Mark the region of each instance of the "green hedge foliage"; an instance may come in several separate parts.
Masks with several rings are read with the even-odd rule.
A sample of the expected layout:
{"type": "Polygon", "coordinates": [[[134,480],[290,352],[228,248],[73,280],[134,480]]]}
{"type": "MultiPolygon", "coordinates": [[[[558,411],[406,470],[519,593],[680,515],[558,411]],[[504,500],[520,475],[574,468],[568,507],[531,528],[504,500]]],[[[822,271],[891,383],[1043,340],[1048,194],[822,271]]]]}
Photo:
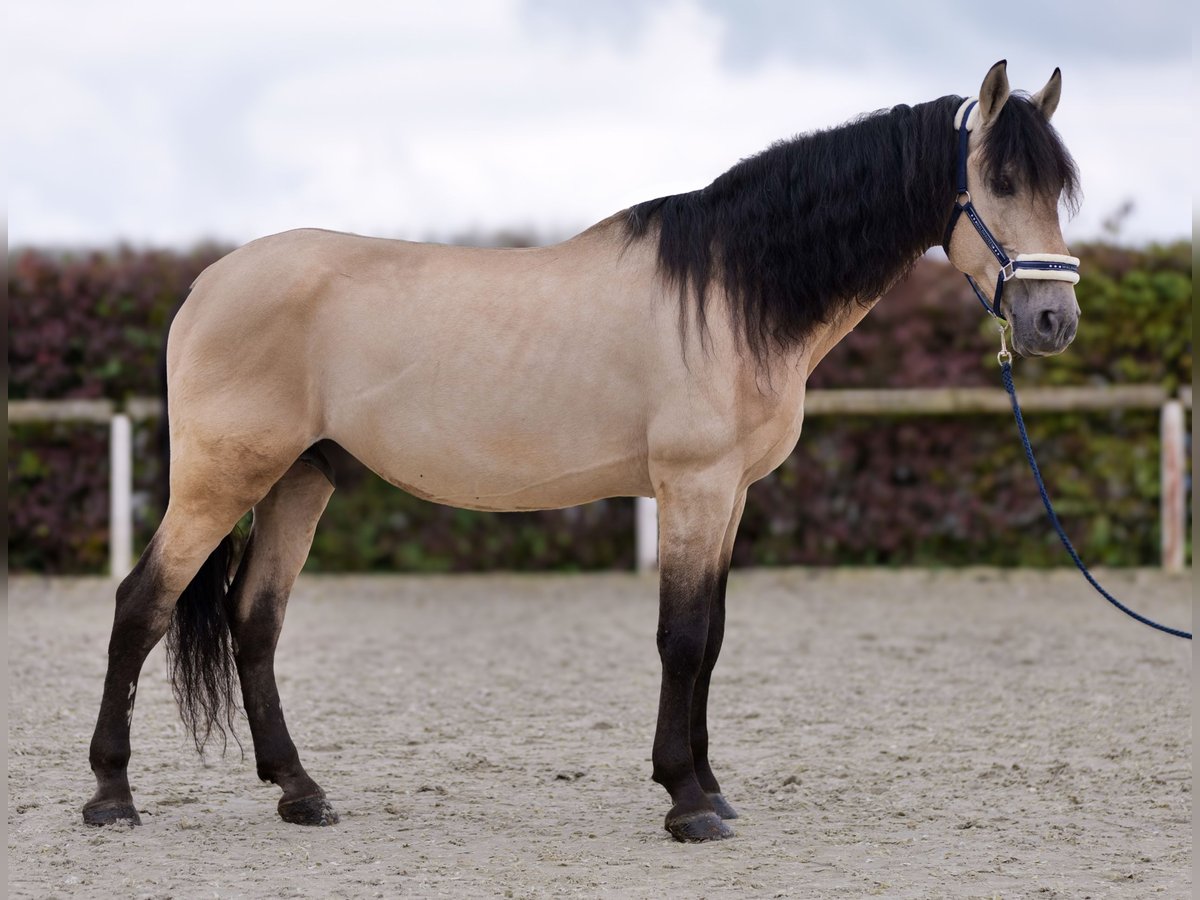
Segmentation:
{"type": "MultiPolygon", "coordinates": [[[[1003,416],[936,418],[815,418],[806,423],[798,448],[778,471],[751,488],[734,564],[1057,565],[1067,561],[1047,527],[1010,418],[1003,416]]],[[[69,254],[26,251],[9,257],[9,398],[133,397],[155,394],[157,361],[165,324],[195,276],[226,248],[202,247],[188,253],[130,250],[69,254]]],[[[629,568],[634,560],[632,501],[617,499],[554,512],[495,514],[450,509],[419,501],[367,474],[356,487],[337,491],[319,528],[308,568],[315,571],[440,571],[629,568]]],[[[1172,391],[1191,382],[1191,245],[1182,243],[1141,249],[1096,245],[1080,249],[1083,275],[1076,293],[1084,314],[1073,346],[1060,357],[1017,361],[1017,385],[1156,383],[1172,391]]],[[[1158,553],[1158,427],[1154,412],[1031,415],[1030,430],[1063,520],[1087,559],[1109,565],[1154,564],[1158,553]]],[[[816,388],[998,385],[995,335],[961,278],[945,264],[925,259],[822,364],[810,382],[816,388]]],[[[13,570],[61,573],[102,571],[106,561],[107,434],[95,426],[61,424],[9,427],[9,561],[13,570]]],[[[159,465],[152,427],[137,429],[137,540],[147,542],[159,514],[154,487],[159,465]]]]}

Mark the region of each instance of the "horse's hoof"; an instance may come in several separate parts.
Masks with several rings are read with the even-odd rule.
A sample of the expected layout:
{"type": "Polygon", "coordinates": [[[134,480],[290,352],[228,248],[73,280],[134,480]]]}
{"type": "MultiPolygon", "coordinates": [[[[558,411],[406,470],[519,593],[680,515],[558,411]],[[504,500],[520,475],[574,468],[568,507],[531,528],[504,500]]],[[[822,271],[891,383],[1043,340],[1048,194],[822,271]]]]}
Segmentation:
{"type": "Polygon", "coordinates": [[[717,815],[724,820],[737,819],[739,815],[735,808],[733,808],[721,793],[711,793],[707,795],[717,815]]]}
{"type": "Polygon", "coordinates": [[[687,843],[694,843],[725,839],[733,836],[734,832],[715,812],[701,811],[666,819],[665,826],[675,840],[687,843]]]}
{"type": "Polygon", "coordinates": [[[101,826],[119,823],[136,826],[141,825],[141,819],[132,802],[110,801],[100,803],[95,805],[89,804],[83,808],[83,820],[86,825],[93,826],[101,826]]]}
{"type": "Polygon", "coordinates": [[[340,817],[322,794],[293,800],[281,800],[278,805],[278,813],[284,821],[293,824],[312,826],[328,826],[337,824],[340,817]]]}

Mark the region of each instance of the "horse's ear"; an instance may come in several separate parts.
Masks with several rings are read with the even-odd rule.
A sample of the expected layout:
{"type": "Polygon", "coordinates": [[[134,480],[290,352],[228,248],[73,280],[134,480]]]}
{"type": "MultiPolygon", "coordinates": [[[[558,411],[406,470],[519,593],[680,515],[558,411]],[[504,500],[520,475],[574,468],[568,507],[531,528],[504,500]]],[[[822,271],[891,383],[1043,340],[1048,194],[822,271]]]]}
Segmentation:
{"type": "Polygon", "coordinates": [[[1046,85],[1031,98],[1032,102],[1042,113],[1046,120],[1050,120],[1058,105],[1061,98],[1062,77],[1060,69],[1056,67],[1046,85]]]}
{"type": "Polygon", "coordinates": [[[992,66],[985,77],[979,93],[978,107],[982,124],[986,124],[994,120],[1011,94],[1006,72],[1006,60],[1001,60],[992,66]]]}

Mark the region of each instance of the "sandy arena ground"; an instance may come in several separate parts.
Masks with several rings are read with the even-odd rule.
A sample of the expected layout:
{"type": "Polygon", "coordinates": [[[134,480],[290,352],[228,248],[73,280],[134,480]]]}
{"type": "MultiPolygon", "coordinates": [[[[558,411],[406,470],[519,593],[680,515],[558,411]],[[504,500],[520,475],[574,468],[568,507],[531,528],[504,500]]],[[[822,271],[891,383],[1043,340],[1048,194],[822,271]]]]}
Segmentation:
{"type": "MultiPolygon", "coordinates": [[[[725,650],[715,677],[711,713],[714,768],[741,815],[734,840],[695,847],[675,844],[661,827],[668,796],[648,778],[658,685],[654,581],[640,576],[307,578],[293,597],[277,665],[284,706],[303,759],[342,815],[341,825],[321,830],[284,825],[275,815],[277,788],[257,782],[246,728],[247,756],[197,758],[180,729],[157,650],[143,673],[134,725],[131,777],[143,828],[86,829],[78,811],[93,789],[86,751],[100,695],[113,589],[105,580],[10,580],[9,892],[13,897],[805,897],[1189,897],[1191,890],[1190,644],[1160,635],[1113,612],[1073,573],[781,571],[734,574],[725,650]]],[[[1190,580],[1148,572],[1102,576],[1144,612],[1186,627],[1190,620],[1190,580]]]]}

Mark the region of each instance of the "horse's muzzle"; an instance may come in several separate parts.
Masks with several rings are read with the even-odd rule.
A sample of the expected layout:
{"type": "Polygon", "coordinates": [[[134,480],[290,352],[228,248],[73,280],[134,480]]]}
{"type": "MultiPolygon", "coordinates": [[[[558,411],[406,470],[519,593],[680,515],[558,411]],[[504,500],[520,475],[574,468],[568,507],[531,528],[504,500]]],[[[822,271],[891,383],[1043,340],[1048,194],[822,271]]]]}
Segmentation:
{"type": "Polygon", "coordinates": [[[1074,286],[1068,283],[1049,281],[1019,281],[1020,287],[1015,291],[1008,317],[1012,325],[1013,348],[1023,356],[1047,356],[1062,352],[1074,339],[1078,325],[1079,309],[1075,297],[1074,286]]]}

